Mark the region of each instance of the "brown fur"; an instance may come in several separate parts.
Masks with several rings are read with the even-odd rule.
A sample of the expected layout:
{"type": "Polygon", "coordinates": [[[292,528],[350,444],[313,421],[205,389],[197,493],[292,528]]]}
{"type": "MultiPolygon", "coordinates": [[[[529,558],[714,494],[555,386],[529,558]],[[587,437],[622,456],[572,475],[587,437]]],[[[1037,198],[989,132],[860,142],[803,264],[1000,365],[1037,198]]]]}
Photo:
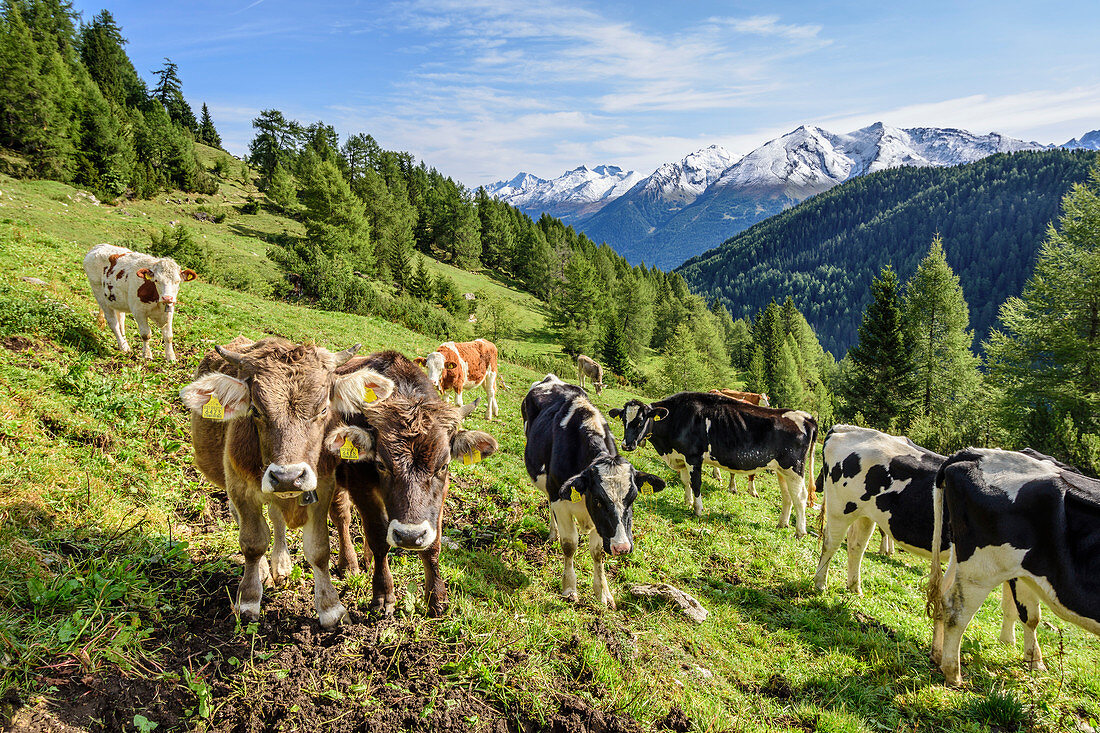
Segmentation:
{"type": "Polygon", "coordinates": [[[760,405],[762,400],[763,395],[758,393],[754,393],[737,391],[724,388],[711,389],[711,393],[720,394],[744,402],[756,405],[760,405]]]}
{"type": "Polygon", "coordinates": [[[144,280],[137,292],[139,298],[142,302],[150,304],[158,302],[160,298],[160,295],[155,284],[149,280],[144,280]]]}
{"type": "Polygon", "coordinates": [[[448,345],[441,346],[436,350],[443,353],[446,360],[456,364],[455,368],[445,370],[440,381],[440,387],[443,392],[450,390],[461,393],[468,382],[480,383],[488,371],[498,371],[497,364],[498,352],[495,345],[485,340],[479,340],[471,342],[458,342],[452,347],[448,345]]]}

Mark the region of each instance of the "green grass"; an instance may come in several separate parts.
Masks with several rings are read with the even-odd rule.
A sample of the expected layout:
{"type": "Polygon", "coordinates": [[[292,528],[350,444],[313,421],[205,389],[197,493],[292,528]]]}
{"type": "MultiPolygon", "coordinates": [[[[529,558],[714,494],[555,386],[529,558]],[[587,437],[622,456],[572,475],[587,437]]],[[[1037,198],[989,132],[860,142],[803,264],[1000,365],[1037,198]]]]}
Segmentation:
{"type": "MultiPolygon", "coordinates": [[[[557,693],[567,689],[603,709],[624,711],[648,727],[676,704],[700,730],[1064,730],[1100,719],[1100,639],[1056,620],[1039,631],[1050,672],[1031,674],[1023,667],[1020,650],[999,645],[999,599],[991,596],[970,628],[964,646],[965,688],[948,690],[928,658],[930,630],[920,589],[927,564],[903,554],[887,559],[870,552],[864,562],[864,598],[843,591],[844,560],[835,558],[826,593],[812,592],[818,540],[774,528],[780,505],[774,476],[757,480],[762,497],[732,496],[706,478],[704,517],[693,518],[678,481],[648,448],[631,457],[638,467],[671,479],[667,491],[644,499],[635,511],[635,553],[608,563],[619,610],[606,612],[592,604],[590,559],[578,554],[579,604],[560,600],[560,552],[546,542],[547,508],[525,475],[519,405],[528,385],[546,372],[516,364],[556,359],[540,305],[489,277],[449,271],[465,293],[481,289],[509,299],[526,320],[520,338],[503,340],[501,421],[488,424],[478,412],[467,423],[496,435],[502,450],[479,465],[454,467],[445,531],[460,547],[443,553],[442,565],[451,593],[451,612],[441,621],[423,619],[414,591],[422,580],[419,562],[398,553],[392,566],[407,627],[455,651],[440,671],[450,683],[539,716],[551,713],[557,693]],[[658,601],[634,599],[625,590],[635,582],[668,582],[695,595],[712,614],[703,625],[693,625],[658,601]]],[[[144,363],[116,351],[108,332],[95,327],[96,308],[79,263],[94,242],[132,240],[199,205],[150,202],[96,207],[67,198],[74,190],[56,183],[15,181],[0,175],[0,513],[0,690],[51,696],[55,677],[119,667],[134,676],[155,675],[161,651],[148,643],[149,631],[166,609],[181,603],[180,574],[225,571],[236,544],[233,523],[217,519],[217,500],[191,465],[186,415],[176,396],[204,351],[235,336],[273,333],[341,349],[352,342],[420,354],[437,346],[435,340],[378,319],[310,310],[199,282],[184,284],[175,324],[178,364],[144,363]],[[40,277],[46,287],[23,282],[20,277],[40,277]]],[[[234,228],[232,218],[222,225],[194,223],[227,257],[267,267],[262,242],[234,228]]],[[[340,583],[345,602],[354,606],[370,599],[362,578],[340,583]]],[[[248,664],[234,679],[234,694],[246,694],[265,672],[248,664]]],[[[264,213],[249,227],[270,232],[295,223],[264,213]]],[[[633,395],[609,389],[596,401],[605,411],[633,395]]],[[[367,685],[341,693],[366,706],[378,704],[367,685]]],[[[199,678],[178,677],[199,699],[210,691],[199,678]]],[[[221,699],[209,700],[215,721],[221,699]]]]}

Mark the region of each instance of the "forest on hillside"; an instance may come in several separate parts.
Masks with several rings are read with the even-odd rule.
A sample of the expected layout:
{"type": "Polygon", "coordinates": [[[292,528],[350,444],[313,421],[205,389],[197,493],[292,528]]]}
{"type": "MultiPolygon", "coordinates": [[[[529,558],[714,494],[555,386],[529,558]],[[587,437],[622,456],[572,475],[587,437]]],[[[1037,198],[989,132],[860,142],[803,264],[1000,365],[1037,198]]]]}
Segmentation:
{"type": "Polygon", "coordinates": [[[971,324],[979,342],[987,337],[1006,298],[1020,294],[1049,225],[1058,217],[1060,198],[1075,184],[1086,180],[1097,154],[1084,151],[1051,150],[996,155],[971,164],[949,168],[895,168],[851,180],[760,223],[676,268],[696,291],[725,305],[736,318],[753,314],[773,299],[792,297],[815,330],[825,348],[841,356],[856,342],[860,315],[870,302],[870,282],[883,266],[891,264],[902,279],[911,276],[935,235],[942,237],[949,264],[959,276],[970,310],[971,324]]]}

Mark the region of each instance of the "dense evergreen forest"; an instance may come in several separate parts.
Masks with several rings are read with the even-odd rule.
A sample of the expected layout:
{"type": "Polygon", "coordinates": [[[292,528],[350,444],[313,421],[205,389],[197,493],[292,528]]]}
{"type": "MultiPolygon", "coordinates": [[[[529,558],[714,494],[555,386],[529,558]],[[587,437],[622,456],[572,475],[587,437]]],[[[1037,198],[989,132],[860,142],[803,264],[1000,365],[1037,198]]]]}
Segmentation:
{"type": "Polygon", "coordinates": [[[792,297],[828,350],[842,355],[856,342],[859,317],[870,301],[870,282],[883,266],[891,264],[903,280],[913,273],[935,235],[940,234],[951,267],[958,273],[970,308],[971,324],[979,340],[986,338],[1005,299],[1020,294],[1048,225],[1057,218],[1060,199],[1073,184],[1086,180],[1097,154],[1080,151],[1053,150],[996,155],[971,164],[949,168],[901,168],[883,171],[849,181],[758,224],[677,268],[695,290],[723,303],[735,317],[752,314],[772,300],[792,297]]]}

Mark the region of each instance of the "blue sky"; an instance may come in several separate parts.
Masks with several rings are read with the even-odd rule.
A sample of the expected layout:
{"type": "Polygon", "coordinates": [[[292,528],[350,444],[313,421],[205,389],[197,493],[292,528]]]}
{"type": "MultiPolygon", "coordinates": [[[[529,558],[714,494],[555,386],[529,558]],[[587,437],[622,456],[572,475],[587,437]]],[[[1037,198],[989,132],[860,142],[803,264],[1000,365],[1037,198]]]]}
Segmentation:
{"type": "Polygon", "coordinates": [[[167,3],[130,0],[115,2],[77,0],[74,5],[87,19],[106,6],[120,23],[136,68],[148,79],[166,55],[179,65],[185,93],[197,112],[205,100],[228,150],[243,155],[252,134],[250,121],[260,109],[274,107],[303,122],[325,120],[341,133],[370,132],[385,148],[406,150],[471,186],[513,176],[519,169],[550,178],[578,165],[608,163],[645,172],[714,142],[740,154],[805,122],[843,133],[879,120],[894,126],[949,126],[1058,143],[1100,127],[1100,2],[853,2],[712,2],[457,0],[409,0],[402,2],[283,2],[279,0],[232,0],[167,3]]]}

